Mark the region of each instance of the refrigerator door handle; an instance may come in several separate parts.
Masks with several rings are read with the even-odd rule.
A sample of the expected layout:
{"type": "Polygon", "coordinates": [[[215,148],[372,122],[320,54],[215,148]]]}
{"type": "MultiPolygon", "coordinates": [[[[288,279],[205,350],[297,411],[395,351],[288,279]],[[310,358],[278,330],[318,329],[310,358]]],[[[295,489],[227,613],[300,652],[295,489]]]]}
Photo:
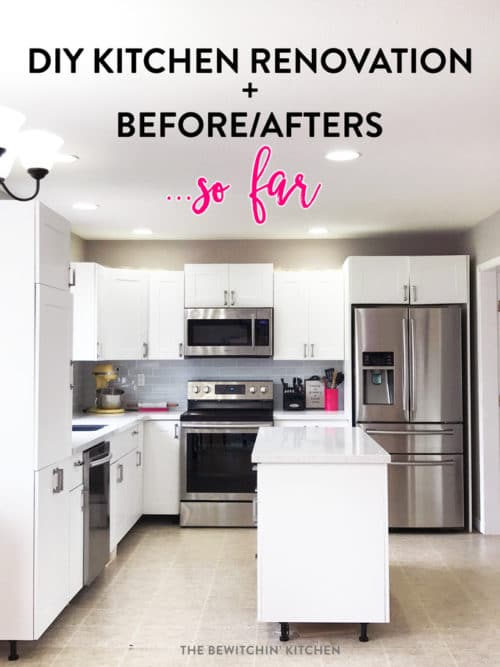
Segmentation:
{"type": "Polygon", "coordinates": [[[406,418],[408,418],[408,402],[409,404],[408,395],[408,332],[407,321],[405,317],[402,321],[403,337],[403,363],[402,386],[402,391],[403,407],[404,413],[406,418]]]}
{"type": "Polygon", "coordinates": [[[410,402],[410,413],[413,418],[416,409],[415,400],[416,391],[415,380],[416,369],[415,346],[415,330],[414,319],[410,317],[410,336],[411,358],[411,379],[410,402]]]}
{"type": "Polygon", "coordinates": [[[454,435],[455,431],[453,429],[449,429],[421,430],[400,430],[368,429],[365,432],[369,435],[399,435],[403,436],[430,435],[454,435]]]}
{"type": "Polygon", "coordinates": [[[391,466],[416,467],[436,467],[451,466],[455,465],[455,461],[452,459],[446,459],[448,460],[434,461],[418,461],[396,462],[389,462],[391,466]]]}

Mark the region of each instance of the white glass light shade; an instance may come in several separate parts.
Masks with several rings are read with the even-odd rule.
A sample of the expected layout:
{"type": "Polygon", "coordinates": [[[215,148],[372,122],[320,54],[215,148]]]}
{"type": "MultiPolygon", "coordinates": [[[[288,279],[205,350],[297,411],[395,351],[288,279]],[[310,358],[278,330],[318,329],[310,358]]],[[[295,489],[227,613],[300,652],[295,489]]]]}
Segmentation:
{"type": "Polygon", "coordinates": [[[56,135],[51,133],[39,130],[28,130],[19,134],[19,156],[22,164],[25,169],[45,169],[50,171],[54,163],[56,154],[63,145],[63,139],[56,135]]]}
{"type": "Polygon", "coordinates": [[[5,107],[0,106],[0,148],[9,149],[16,140],[19,130],[25,121],[25,116],[21,113],[5,107]]]}
{"type": "Polygon", "coordinates": [[[11,144],[7,151],[0,157],[0,179],[6,179],[9,175],[14,163],[15,159],[17,155],[17,140],[11,144]]]}

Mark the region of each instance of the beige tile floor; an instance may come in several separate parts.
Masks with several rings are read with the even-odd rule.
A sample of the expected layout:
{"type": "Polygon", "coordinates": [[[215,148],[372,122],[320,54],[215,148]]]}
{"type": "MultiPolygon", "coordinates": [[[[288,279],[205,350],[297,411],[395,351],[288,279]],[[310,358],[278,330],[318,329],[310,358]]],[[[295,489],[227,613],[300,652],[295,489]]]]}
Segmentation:
{"type": "MultiPolygon", "coordinates": [[[[181,529],[163,522],[143,519],[120,544],[117,558],[93,586],[78,595],[38,642],[20,642],[21,665],[95,666],[236,667],[253,665],[257,667],[345,665],[387,666],[500,665],[500,538],[461,534],[391,534],[391,624],[369,626],[371,641],[364,645],[357,641],[358,627],[353,625],[291,625],[295,640],[287,645],[279,644],[277,625],[256,624],[255,549],[255,531],[251,529],[181,529]],[[206,651],[213,645],[240,645],[279,648],[279,655],[215,656],[182,656],[181,645],[198,645],[206,651]],[[297,651],[311,651],[316,647],[341,653],[330,655],[285,655],[285,645],[297,651]]],[[[7,644],[0,641],[0,662],[6,660],[7,644]]]]}

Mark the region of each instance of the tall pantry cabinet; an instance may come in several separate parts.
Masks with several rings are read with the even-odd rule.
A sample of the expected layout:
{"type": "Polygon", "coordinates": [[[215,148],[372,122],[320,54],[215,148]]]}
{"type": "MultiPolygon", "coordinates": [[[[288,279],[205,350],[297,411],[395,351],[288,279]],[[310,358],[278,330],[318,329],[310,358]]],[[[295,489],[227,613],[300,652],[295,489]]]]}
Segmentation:
{"type": "Polygon", "coordinates": [[[69,284],[70,227],[68,222],[38,202],[0,201],[0,301],[4,315],[0,335],[3,358],[3,380],[1,384],[0,399],[4,409],[0,487],[0,585],[3,603],[0,607],[0,640],[37,640],[69,601],[69,565],[68,548],[70,525],[69,469],[71,465],[72,370],[71,365],[72,335],[72,305],[69,284]]]}

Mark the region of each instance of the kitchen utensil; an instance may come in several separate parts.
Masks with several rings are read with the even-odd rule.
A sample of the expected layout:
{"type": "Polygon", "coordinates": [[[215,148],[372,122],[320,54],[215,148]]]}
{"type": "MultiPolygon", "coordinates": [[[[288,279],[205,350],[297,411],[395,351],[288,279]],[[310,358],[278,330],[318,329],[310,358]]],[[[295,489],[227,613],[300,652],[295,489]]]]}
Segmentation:
{"type": "Polygon", "coordinates": [[[338,388],[343,382],[345,378],[344,379],[344,374],[341,372],[340,371],[337,375],[336,379],[336,383],[334,388],[338,388]]]}

